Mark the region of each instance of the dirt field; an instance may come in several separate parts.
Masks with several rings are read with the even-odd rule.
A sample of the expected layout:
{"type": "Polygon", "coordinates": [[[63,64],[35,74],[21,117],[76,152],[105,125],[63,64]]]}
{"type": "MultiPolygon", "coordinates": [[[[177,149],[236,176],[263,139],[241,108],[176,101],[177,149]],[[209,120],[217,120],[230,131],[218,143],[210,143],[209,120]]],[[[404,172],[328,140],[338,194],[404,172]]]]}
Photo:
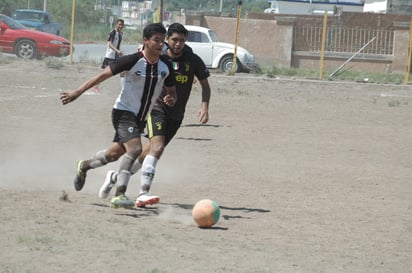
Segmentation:
{"type": "MultiPolygon", "coordinates": [[[[412,139],[412,87],[286,79],[272,79],[244,74],[233,76],[213,74],[210,80],[213,91],[210,110],[210,123],[206,126],[198,126],[196,114],[200,103],[200,84],[195,85],[183,126],[159,162],[152,193],[161,196],[160,204],[144,209],[116,210],[109,207],[109,200],[98,199],[98,190],[108,169],[117,169],[118,162],[89,172],[85,188],[80,192],[75,191],[72,183],[77,160],[87,158],[111,143],[113,132],[109,115],[120,85],[117,76],[100,85],[102,93],[88,92],[67,107],[60,104],[58,92],[76,87],[100,70],[96,67],[78,64],[57,69],[47,69],[43,62],[16,60],[9,64],[0,64],[0,152],[0,215],[0,272],[14,273],[87,272],[200,273],[220,272],[252,273],[319,273],[323,272],[374,273],[411,273],[412,263],[412,139]],[[191,218],[191,209],[196,202],[204,198],[214,199],[221,207],[221,220],[211,229],[198,229],[191,218]],[[68,201],[60,200],[63,190],[68,194],[68,201]]],[[[134,176],[127,191],[130,198],[136,198],[140,176],[134,176]]]]}

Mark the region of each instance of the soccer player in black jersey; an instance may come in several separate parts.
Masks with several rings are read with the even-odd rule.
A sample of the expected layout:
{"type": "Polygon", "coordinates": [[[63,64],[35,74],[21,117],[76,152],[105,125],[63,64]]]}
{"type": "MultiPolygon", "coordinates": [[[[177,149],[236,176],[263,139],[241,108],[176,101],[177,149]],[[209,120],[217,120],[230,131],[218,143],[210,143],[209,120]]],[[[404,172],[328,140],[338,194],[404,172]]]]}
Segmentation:
{"type": "Polygon", "coordinates": [[[102,72],[88,80],[78,88],[68,92],[63,92],[59,95],[63,105],[70,103],[76,99],[87,90],[109,78],[125,71],[125,83],[112,109],[112,121],[115,132],[112,144],[108,149],[99,151],[91,158],[86,160],[80,160],[77,165],[77,171],[74,182],[75,189],[79,191],[83,188],[88,170],[100,167],[118,159],[117,151],[121,150],[125,154],[120,162],[117,178],[117,184],[115,196],[111,201],[112,207],[134,207],[134,202],[128,199],[125,194],[130,177],[132,165],[142,151],[141,132],[144,128],[148,115],[163,89],[167,94],[162,96],[163,103],[171,107],[176,103],[175,75],[171,64],[165,57],[161,56],[165,38],[166,30],[162,24],[149,24],[143,31],[144,50],[130,55],[123,56],[108,65],[102,72]]]}
{"type": "MultiPolygon", "coordinates": [[[[209,119],[208,112],[210,96],[211,91],[208,80],[210,74],[204,63],[198,55],[194,54],[190,48],[185,44],[188,33],[184,26],[178,23],[174,23],[169,26],[167,33],[167,49],[164,55],[168,58],[171,63],[175,74],[176,81],[177,103],[172,107],[164,103],[164,98],[167,94],[164,89],[156,102],[148,119],[147,127],[150,140],[134,164],[131,170],[132,174],[136,173],[142,167],[141,178],[141,188],[136,201],[136,206],[140,207],[159,202],[159,196],[148,195],[155,173],[156,165],[162,154],[166,145],[170,142],[180,127],[184,117],[186,105],[190,95],[194,79],[197,78],[202,88],[202,100],[200,109],[198,115],[202,124],[207,123],[209,119]]],[[[99,197],[106,198],[110,191],[111,186],[117,181],[118,174],[113,171],[109,171],[99,193],[99,197]]]]}

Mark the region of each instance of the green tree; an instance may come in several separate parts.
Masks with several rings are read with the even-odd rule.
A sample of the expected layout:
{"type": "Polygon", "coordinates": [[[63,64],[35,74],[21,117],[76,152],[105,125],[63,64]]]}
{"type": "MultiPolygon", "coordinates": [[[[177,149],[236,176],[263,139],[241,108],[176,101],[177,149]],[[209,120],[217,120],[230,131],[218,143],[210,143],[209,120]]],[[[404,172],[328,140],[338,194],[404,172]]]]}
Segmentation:
{"type": "MultiPolygon", "coordinates": [[[[95,10],[95,6],[96,0],[77,0],[75,10],[75,41],[102,41],[106,39],[111,27],[108,22],[108,18],[112,15],[108,9],[105,14],[102,10],[95,10]]],[[[178,12],[182,9],[190,11],[214,12],[218,13],[220,8],[220,0],[164,0],[164,6],[167,11],[178,12]]],[[[72,13],[72,4],[73,0],[48,0],[48,9],[54,21],[60,22],[63,27],[61,35],[67,38],[70,37],[72,13]]],[[[20,8],[43,9],[44,0],[0,0],[0,13],[10,16],[14,10],[20,8]]],[[[247,12],[262,12],[268,5],[267,0],[247,0],[242,2],[242,16],[247,12]]],[[[223,0],[223,14],[236,15],[238,0],[223,0]]],[[[121,2],[117,0],[101,0],[106,2],[106,6],[110,7],[121,2]]],[[[140,34],[135,32],[127,33],[126,38],[130,37],[134,42],[140,34]]]]}
{"type": "MultiPolygon", "coordinates": [[[[220,0],[165,0],[165,5],[169,10],[178,11],[181,9],[185,9],[187,11],[196,11],[211,12],[209,11],[219,12],[220,6],[220,0]]],[[[268,0],[248,0],[246,1],[242,1],[242,10],[245,12],[263,12],[264,9],[268,7],[268,0]]],[[[226,14],[236,14],[239,0],[222,0],[222,12],[226,14]]]]}
{"type": "Polygon", "coordinates": [[[14,11],[16,9],[22,8],[39,9],[43,9],[43,0],[0,0],[0,13],[10,16],[14,11]]]}
{"type": "MultiPolygon", "coordinates": [[[[95,0],[78,0],[75,4],[75,29],[79,30],[84,29],[93,29],[93,26],[99,25],[99,21],[102,16],[102,12],[94,10],[95,0]]],[[[72,0],[62,0],[56,1],[48,0],[48,10],[52,15],[55,20],[60,22],[63,26],[63,36],[69,36],[70,31],[71,27],[72,13],[72,0]]]]}
{"type": "MultiPolygon", "coordinates": [[[[75,20],[75,29],[89,29],[99,25],[100,20],[104,14],[100,11],[95,11],[94,7],[95,3],[95,0],[77,0],[75,9],[76,13],[75,20]]],[[[61,23],[63,27],[62,35],[68,37],[70,32],[72,14],[72,0],[47,0],[48,7],[47,8],[53,19],[53,20],[61,23]]],[[[44,0],[0,0],[0,12],[6,15],[10,16],[15,9],[23,8],[38,9],[42,10],[44,6],[44,0]]]]}

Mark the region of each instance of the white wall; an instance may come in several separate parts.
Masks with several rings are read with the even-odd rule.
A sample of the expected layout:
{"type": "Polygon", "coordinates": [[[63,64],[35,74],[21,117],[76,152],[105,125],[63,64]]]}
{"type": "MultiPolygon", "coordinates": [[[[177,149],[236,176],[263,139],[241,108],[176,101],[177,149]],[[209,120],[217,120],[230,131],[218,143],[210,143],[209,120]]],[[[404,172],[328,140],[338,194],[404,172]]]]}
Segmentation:
{"type": "Polygon", "coordinates": [[[365,0],[364,8],[364,12],[381,13],[387,13],[388,11],[388,0],[365,0]]]}

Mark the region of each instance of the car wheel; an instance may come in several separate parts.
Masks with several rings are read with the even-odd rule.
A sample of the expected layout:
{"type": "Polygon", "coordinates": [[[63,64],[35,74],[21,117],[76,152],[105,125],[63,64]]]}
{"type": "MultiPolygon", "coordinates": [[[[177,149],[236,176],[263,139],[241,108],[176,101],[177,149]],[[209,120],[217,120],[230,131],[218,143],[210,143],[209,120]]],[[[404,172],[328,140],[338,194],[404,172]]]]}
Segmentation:
{"type": "MultiPolygon", "coordinates": [[[[233,61],[233,56],[227,55],[222,58],[220,62],[220,68],[222,71],[223,72],[227,73],[232,71],[233,61]]],[[[239,62],[239,60],[237,60],[236,65],[236,71],[234,72],[240,72],[241,68],[241,66],[239,62]]]]}
{"type": "Polygon", "coordinates": [[[31,59],[36,58],[37,54],[37,48],[34,42],[33,42],[29,40],[22,40],[18,42],[15,47],[15,53],[17,56],[17,57],[25,59],[31,59]]]}

